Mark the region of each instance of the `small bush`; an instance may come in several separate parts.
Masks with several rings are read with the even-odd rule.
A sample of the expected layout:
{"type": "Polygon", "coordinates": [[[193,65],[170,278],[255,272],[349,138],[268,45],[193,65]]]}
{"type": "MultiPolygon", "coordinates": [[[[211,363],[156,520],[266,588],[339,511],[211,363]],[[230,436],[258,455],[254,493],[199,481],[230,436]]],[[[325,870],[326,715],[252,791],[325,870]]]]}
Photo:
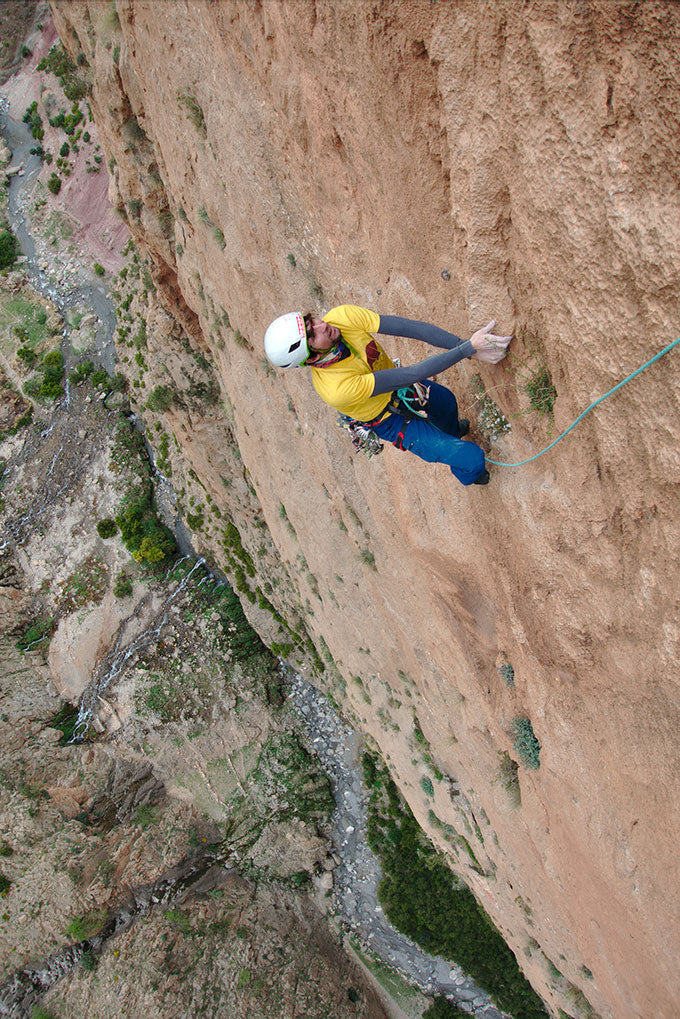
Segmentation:
{"type": "Polygon", "coordinates": [[[187,117],[191,122],[197,131],[205,138],[207,135],[207,129],[203,110],[194,96],[188,93],[182,93],[178,91],[177,96],[178,105],[186,110],[187,117]]]}
{"type": "Polygon", "coordinates": [[[120,599],[128,597],[133,593],[133,585],[132,581],[127,573],[121,572],[116,578],[114,583],[113,590],[114,596],[120,599]]]}
{"type": "Polygon", "coordinates": [[[542,364],[532,372],[524,385],[532,408],[540,414],[551,415],[557,394],[550,374],[547,368],[542,364]]]}
{"type": "Polygon", "coordinates": [[[499,666],[497,670],[501,677],[508,687],[514,688],[514,668],[510,663],[506,662],[499,666]]]}
{"type": "Polygon", "coordinates": [[[4,875],[0,873],[0,895],[5,896],[9,890],[11,886],[11,881],[4,875]]]}
{"type": "Polygon", "coordinates": [[[45,376],[38,390],[38,396],[49,399],[56,399],[63,394],[63,388],[59,379],[51,376],[45,376]]]}
{"type": "Polygon", "coordinates": [[[8,268],[12,266],[18,256],[20,250],[18,241],[12,233],[7,229],[0,230],[0,270],[8,268]]]}
{"type": "Polygon", "coordinates": [[[505,752],[501,752],[497,780],[508,795],[511,806],[518,807],[521,805],[521,790],[518,777],[518,764],[505,752]]]}
{"type": "Polygon", "coordinates": [[[36,363],[38,359],[37,355],[33,349],[27,346],[22,346],[17,349],[17,356],[29,367],[33,367],[36,363]]]}
{"type": "Polygon", "coordinates": [[[12,847],[4,840],[0,840],[0,857],[8,857],[13,855],[14,851],[12,847]]]}
{"type": "Polygon", "coordinates": [[[118,527],[114,520],[110,518],[100,520],[97,524],[97,532],[101,538],[106,539],[111,537],[118,533],[118,527]]]}
{"type": "Polygon", "coordinates": [[[99,276],[105,276],[105,269],[99,262],[95,262],[93,266],[94,272],[99,276]]]}
{"type": "Polygon", "coordinates": [[[469,1019],[469,1013],[461,1011],[444,997],[437,997],[429,1008],[422,1014],[422,1019],[469,1019]]]}
{"type": "Polygon", "coordinates": [[[375,562],[375,556],[371,550],[366,548],[361,550],[361,551],[358,555],[359,560],[364,564],[375,570],[377,569],[375,562]]]}
{"type": "Polygon", "coordinates": [[[41,118],[37,111],[37,101],[33,101],[26,110],[23,117],[23,121],[29,125],[31,134],[36,140],[41,141],[44,136],[44,130],[41,118]]]}
{"type": "Polygon", "coordinates": [[[534,733],[530,718],[519,716],[513,720],[511,732],[514,747],[527,769],[534,770],[539,768],[539,757],[541,745],[534,733]]]}
{"type": "Polygon", "coordinates": [[[430,778],[424,775],[421,779],[420,784],[422,789],[425,793],[430,798],[434,796],[434,789],[433,784],[430,778]]]}
{"type": "Polygon", "coordinates": [[[91,361],[87,361],[76,366],[76,368],[69,375],[69,379],[72,384],[77,385],[92,375],[95,369],[94,363],[91,361]]]}
{"type": "Polygon", "coordinates": [[[68,142],[64,142],[61,146],[59,152],[60,150],[60,156],[65,158],[69,156],[70,152],[70,147],[68,142]]]}
{"type": "Polygon", "coordinates": [[[47,183],[48,190],[53,194],[56,195],[58,194],[61,188],[62,182],[60,177],[56,173],[52,173],[47,183]]]}
{"type": "Polygon", "coordinates": [[[149,396],[146,404],[147,408],[153,412],[161,413],[169,410],[172,405],[174,397],[172,389],[166,385],[160,385],[155,387],[149,396]]]}
{"type": "Polygon", "coordinates": [[[43,364],[46,368],[57,371],[61,371],[63,367],[63,357],[60,350],[54,350],[46,354],[43,360],[43,364]]]}
{"type": "Polygon", "coordinates": [[[145,561],[152,564],[157,564],[167,559],[174,553],[176,546],[175,541],[170,531],[156,517],[152,499],[151,486],[132,490],[125,499],[115,519],[127,548],[138,562],[145,561]]]}

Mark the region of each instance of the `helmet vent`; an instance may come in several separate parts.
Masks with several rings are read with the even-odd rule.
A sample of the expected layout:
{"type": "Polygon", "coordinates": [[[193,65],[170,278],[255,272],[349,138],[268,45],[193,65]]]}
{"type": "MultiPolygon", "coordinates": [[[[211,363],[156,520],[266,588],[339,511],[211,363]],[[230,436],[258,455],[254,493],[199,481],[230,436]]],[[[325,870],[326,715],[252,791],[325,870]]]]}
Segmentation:
{"type": "Polygon", "coordinates": [[[301,342],[302,341],[298,340],[289,347],[289,353],[291,353],[299,347],[301,342]]]}

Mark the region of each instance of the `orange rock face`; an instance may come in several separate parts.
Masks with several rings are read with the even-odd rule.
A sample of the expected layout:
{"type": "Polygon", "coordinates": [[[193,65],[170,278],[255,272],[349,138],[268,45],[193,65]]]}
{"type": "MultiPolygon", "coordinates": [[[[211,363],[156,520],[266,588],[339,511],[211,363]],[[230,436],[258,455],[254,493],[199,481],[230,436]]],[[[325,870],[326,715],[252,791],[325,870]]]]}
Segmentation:
{"type": "MultiPolygon", "coordinates": [[[[230,415],[193,416],[176,434],[185,457],[221,510],[235,518],[244,546],[256,560],[264,520],[279,555],[270,599],[283,614],[291,591],[316,647],[332,656],[347,685],[347,702],[378,743],[420,821],[440,842],[507,937],[531,981],[556,1013],[587,1015],[586,1005],[614,1019],[674,1019],[680,1008],[678,830],[679,718],[678,527],[680,347],[597,408],[553,452],[522,468],[493,468],[489,487],[464,489],[447,472],[389,448],[374,461],[356,457],[303,370],[277,375],[262,360],[266,324],[282,311],[351,303],[434,322],[464,336],[494,316],[502,333],[516,331],[510,358],[494,369],[465,362],[444,376],[473,422],[500,409],[512,427],[484,426],[490,458],[513,463],[538,453],[593,400],[679,335],[680,8],[670,3],[343,3],[67,2],[54,1],[56,26],[74,58],[83,51],[93,81],[92,105],[113,170],[112,199],[124,208],[136,241],[153,259],[157,296],[217,370],[230,415]],[[539,769],[524,769],[511,735],[516,717],[529,717],[541,747],[539,769]],[[216,464],[226,432],[237,440],[246,473],[231,487],[220,484],[216,464]],[[465,836],[475,856],[455,849],[442,824],[465,836]],[[419,782],[434,767],[433,797],[419,782]]],[[[408,363],[424,355],[415,342],[389,340],[385,346],[408,363]]],[[[148,337],[157,366],[178,355],[167,339],[148,337]]]]}

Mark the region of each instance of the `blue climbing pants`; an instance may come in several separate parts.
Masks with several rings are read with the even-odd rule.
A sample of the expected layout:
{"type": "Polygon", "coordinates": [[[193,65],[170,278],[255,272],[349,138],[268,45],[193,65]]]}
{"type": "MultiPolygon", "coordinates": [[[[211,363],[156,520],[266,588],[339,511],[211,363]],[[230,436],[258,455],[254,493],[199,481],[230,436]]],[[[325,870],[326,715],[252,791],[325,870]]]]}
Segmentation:
{"type": "Polygon", "coordinates": [[[412,452],[426,462],[448,464],[455,477],[465,486],[472,484],[485,470],[484,452],[476,443],[460,439],[457,402],[454,393],[436,382],[426,382],[431,389],[427,407],[428,418],[406,421],[399,415],[394,413],[372,428],[380,438],[392,443],[398,448],[412,452]]]}

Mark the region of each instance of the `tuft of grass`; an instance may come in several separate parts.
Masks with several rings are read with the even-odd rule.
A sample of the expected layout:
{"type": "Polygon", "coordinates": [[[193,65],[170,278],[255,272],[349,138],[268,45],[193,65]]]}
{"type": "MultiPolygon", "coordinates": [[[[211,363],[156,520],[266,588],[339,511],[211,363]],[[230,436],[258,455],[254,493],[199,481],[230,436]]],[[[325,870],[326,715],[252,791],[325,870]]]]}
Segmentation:
{"type": "Polygon", "coordinates": [[[525,390],[529,398],[531,407],[540,414],[547,416],[552,415],[555,400],[557,396],[557,392],[553,383],[550,373],[545,365],[540,363],[531,373],[525,382],[525,390]]]}
{"type": "Polygon", "coordinates": [[[187,118],[203,138],[207,138],[207,128],[204,113],[201,106],[194,96],[189,93],[184,93],[177,91],[177,104],[186,111],[187,118]]]}
{"type": "Polygon", "coordinates": [[[519,807],[521,804],[521,790],[518,777],[518,764],[505,752],[501,752],[497,780],[505,791],[512,807],[519,807]]]}
{"type": "Polygon", "coordinates": [[[169,909],[163,911],[163,915],[169,922],[174,929],[185,935],[192,934],[192,927],[189,915],[181,910],[177,909],[169,909]]]}
{"type": "Polygon", "coordinates": [[[104,907],[98,909],[94,909],[79,917],[72,919],[67,925],[65,929],[65,934],[77,941],[84,940],[94,935],[105,923],[109,915],[108,910],[104,907]]]}
{"type": "Polygon", "coordinates": [[[359,561],[368,566],[372,569],[376,571],[375,556],[368,548],[364,548],[359,552],[358,557],[359,561]]]}
{"type": "Polygon", "coordinates": [[[134,816],[134,823],[144,831],[157,821],[158,817],[157,812],[151,804],[142,804],[137,809],[134,816]]]}

